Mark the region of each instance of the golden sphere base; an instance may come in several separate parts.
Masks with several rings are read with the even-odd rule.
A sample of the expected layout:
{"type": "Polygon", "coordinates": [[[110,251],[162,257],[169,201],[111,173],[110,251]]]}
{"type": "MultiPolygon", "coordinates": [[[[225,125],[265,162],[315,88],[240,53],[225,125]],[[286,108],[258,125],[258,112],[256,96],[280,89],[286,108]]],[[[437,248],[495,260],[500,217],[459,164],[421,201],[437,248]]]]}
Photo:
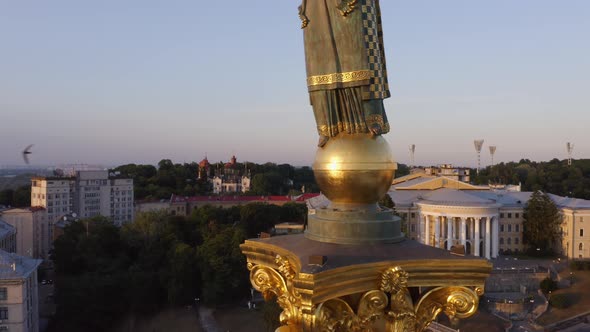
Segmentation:
{"type": "Polygon", "coordinates": [[[323,194],[331,201],[327,208],[317,209],[315,213],[308,216],[308,223],[305,235],[308,239],[323,242],[341,244],[362,244],[393,243],[402,241],[404,236],[400,229],[400,218],[393,216],[392,210],[379,208],[377,203],[389,190],[397,166],[393,159],[390,148],[386,140],[381,136],[373,136],[369,134],[342,134],[330,139],[324,147],[318,148],[315,161],[313,165],[314,175],[323,194]]]}
{"type": "Polygon", "coordinates": [[[373,204],[380,200],[390,188],[397,165],[394,161],[390,148],[386,140],[381,136],[374,137],[360,134],[352,135],[341,134],[335,138],[331,138],[325,146],[317,150],[313,168],[316,181],[322,192],[332,203],[341,204],[373,204]]]}

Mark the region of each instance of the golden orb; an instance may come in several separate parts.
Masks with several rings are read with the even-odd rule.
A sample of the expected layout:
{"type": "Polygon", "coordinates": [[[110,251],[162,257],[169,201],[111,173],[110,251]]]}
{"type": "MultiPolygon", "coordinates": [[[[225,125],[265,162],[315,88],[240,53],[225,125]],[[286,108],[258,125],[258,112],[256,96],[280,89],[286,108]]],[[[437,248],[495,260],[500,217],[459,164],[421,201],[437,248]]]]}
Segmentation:
{"type": "Polygon", "coordinates": [[[324,147],[318,148],[313,168],[316,180],[322,192],[333,204],[340,205],[370,204],[375,203],[385,195],[390,188],[396,167],[388,142],[382,136],[360,135],[345,135],[341,134],[335,138],[330,139],[324,147]]]}

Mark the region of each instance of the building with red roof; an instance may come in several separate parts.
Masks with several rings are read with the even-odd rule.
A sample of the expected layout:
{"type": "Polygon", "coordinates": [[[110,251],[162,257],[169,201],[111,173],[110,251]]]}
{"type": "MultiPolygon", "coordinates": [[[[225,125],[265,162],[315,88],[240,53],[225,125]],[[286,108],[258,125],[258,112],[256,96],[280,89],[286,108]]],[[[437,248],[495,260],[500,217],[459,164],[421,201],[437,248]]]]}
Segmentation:
{"type": "Polygon", "coordinates": [[[272,204],[281,206],[291,202],[304,204],[307,199],[318,196],[320,194],[305,194],[297,196],[240,196],[236,195],[214,196],[194,196],[188,197],[184,196],[172,195],[170,199],[167,203],[163,202],[150,202],[136,203],[136,212],[159,211],[166,211],[175,215],[187,215],[195,209],[207,205],[222,207],[230,207],[254,203],[272,204]]]}
{"type": "Polygon", "coordinates": [[[251,178],[246,166],[242,166],[238,164],[235,155],[233,155],[228,163],[225,163],[223,169],[217,170],[215,176],[210,181],[213,187],[213,194],[239,193],[244,193],[250,190],[251,184],[251,178]]]}

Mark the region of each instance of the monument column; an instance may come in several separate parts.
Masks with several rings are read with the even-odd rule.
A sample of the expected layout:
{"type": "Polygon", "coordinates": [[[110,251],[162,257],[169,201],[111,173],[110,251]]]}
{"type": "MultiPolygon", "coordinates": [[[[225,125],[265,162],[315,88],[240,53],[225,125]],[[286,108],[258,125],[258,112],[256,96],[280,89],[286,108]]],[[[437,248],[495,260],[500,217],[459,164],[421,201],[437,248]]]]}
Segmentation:
{"type": "Polygon", "coordinates": [[[472,242],[475,242],[473,243],[474,249],[474,255],[478,257],[480,257],[480,219],[478,218],[473,218],[474,224],[474,237],[472,242]]]}
{"type": "MultiPolygon", "coordinates": [[[[382,136],[390,130],[383,103],[390,95],[386,72],[379,1],[302,1],[298,13],[303,31],[309,101],[313,109],[318,137],[315,160],[312,166],[316,182],[326,200],[307,214],[307,226],[304,233],[247,240],[239,246],[247,261],[250,281],[254,289],[262,293],[264,299],[276,298],[282,310],[278,316],[281,326],[274,332],[351,331],[372,331],[379,332],[410,331],[423,332],[443,311],[451,321],[472,316],[477,310],[480,296],[484,294],[485,280],[492,270],[492,264],[486,260],[461,257],[405,238],[401,230],[401,218],[392,214],[392,210],[379,207],[378,202],[390,189],[397,166],[387,142],[382,136]]],[[[430,234],[436,234],[434,244],[440,247],[441,217],[437,217],[431,233],[428,214],[425,218],[425,243],[431,243],[430,234]]],[[[415,204],[429,210],[428,200],[415,204]]],[[[433,218],[440,213],[429,213],[433,218]]]]}
{"type": "Polygon", "coordinates": [[[447,250],[451,250],[451,248],[453,244],[453,240],[454,236],[453,235],[453,226],[454,218],[452,217],[447,217],[447,250]]]}
{"type": "Polygon", "coordinates": [[[491,245],[491,224],[489,216],[485,218],[485,258],[490,259],[491,245]]]}

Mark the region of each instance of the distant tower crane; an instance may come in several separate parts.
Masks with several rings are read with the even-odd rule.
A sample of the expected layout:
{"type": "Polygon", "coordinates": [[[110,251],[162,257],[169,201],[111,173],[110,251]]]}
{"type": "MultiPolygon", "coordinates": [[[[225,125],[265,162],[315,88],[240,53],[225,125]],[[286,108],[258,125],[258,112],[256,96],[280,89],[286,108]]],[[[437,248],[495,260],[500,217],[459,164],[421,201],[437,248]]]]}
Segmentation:
{"type": "Polygon", "coordinates": [[[494,155],[496,151],[496,146],[489,146],[489,150],[491,155],[491,165],[494,166],[494,155]]]}
{"type": "Polygon", "coordinates": [[[568,155],[568,166],[571,166],[572,164],[572,157],[574,146],[574,144],[569,142],[567,142],[566,145],[566,147],[568,155]]]}
{"type": "Polygon", "coordinates": [[[411,169],[414,165],[415,161],[415,144],[411,144],[410,146],[409,144],[409,149],[411,157],[411,163],[410,167],[411,169]]]}
{"type": "Polygon", "coordinates": [[[481,164],[481,150],[484,142],[485,141],[481,139],[479,140],[474,140],[474,144],[477,155],[478,162],[477,171],[477,175],[479,175],[480,168],[481,164]]]}

